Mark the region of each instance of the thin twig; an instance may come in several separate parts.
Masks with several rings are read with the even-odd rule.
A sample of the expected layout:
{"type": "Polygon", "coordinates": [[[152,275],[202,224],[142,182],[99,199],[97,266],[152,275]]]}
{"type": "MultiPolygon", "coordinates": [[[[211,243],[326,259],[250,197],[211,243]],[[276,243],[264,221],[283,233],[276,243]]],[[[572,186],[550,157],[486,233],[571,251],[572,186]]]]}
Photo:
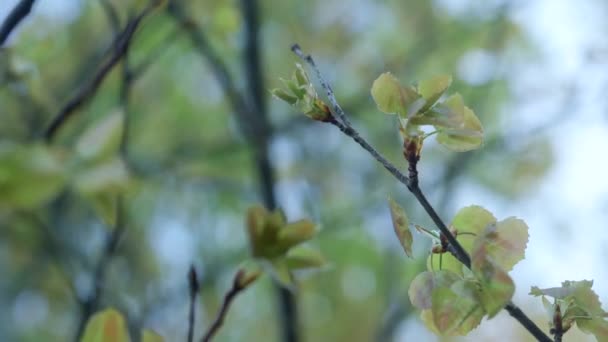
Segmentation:
{"type": "Polygon", "coordinates": [[[330,85],[324,78],[311,55],[305,55],[298,44],[294,44],[291,49],[296,55],[310,65],[315,72],[318,79],[324,89],[326,90],[327,96],[334,110],[334,112],[346,127],[350,127],[352,126],[346,115],[344,111],[337,100],[332,89],[330,85]]]}
{"type": "Polygon", "coordinates": [[[191,265],[190,269],[188,273],[189,290],[190,300],[189,316],[188,323],[188,331],[187,342],[193,342],[194,338],[195,313],[196,302],[196,298],[200,288],[196,271],[194,265],[191,265]]]}
{"type": "Polygon", "coordinates": [[[373,156],[387,170],[400,182],[405,185],[408,189],[418,200],[428,214],[440,230],[446,237],[449,243],[454,249],[454,256],[464,264],[470,268],[470,258],[468,254],[456,239],[435,211],[433,207],[429,204],[416,182],[411,182],[411,179],[401,172],[378,151],[363,138],[360,135],[357,130],[351,126],[347,126],[337,120],[333,117],[329,117],[328,122],[334,125],[346,135],[350,137],[373,156]]]}
{"type": "Polygon", "coordinates": [[[11,11],[0,27],[0,47],[3,46],[11,32],[15,29],[22,20],[28,16],[36,0],[21,0],[11,11]]]}
{"type": "Polygon", "coordinates": [[[47,142],[51,141],[59,129],[70,116],[89,99],[93,96],[105,78],[114,67],[123,57],[127,52],[132,39],[142,20],[157,6],[158,2],[153,2],[143,10],[143,11],[127,24],[125,28],[115,40],[114,45],[115,47],[112,56],[102,64],[91,80],[78,90],[75,95],[68,102],[54,117],[50,124],[44,132],[44,137],[47,142]]]}
{"type": "Polygon", "coordinates": [[[209,342],[215,335],[219,330],[223,324],[229,309],[235,297],[249,286],[254,280],[245,280],[245,270],[239,270],[234,278],[233,283],[231,288],[225,295],[220,309],[218,312],[216,317],[213,322],[204,335],[201,339],[201,342],[209,342]]]}
{"type": "MultiPolygon", "coordinates": [[[[341,119],[342,123],[332,116],[326,121],[338,127],[345,134],[354,140],[367,151],[389,171],[399,182],[403,183],[416,198],[437,226],[443,235],[447,238],[449,245],[454,248],[453,255],[468,268],[471,269],[471,262],[468,254],[452,234],[426,198],[416,182],[403,174],[364,139],[359,134],[345,119],[346,115],[338,103],[329,84],[327,84],[321,76],[319,80],[328,93],[328,97],[333,106],[337,116],[341,119]]],[[[546,342],[552,341],[536,324],[529,319],[521,309],[511,302],[504,307],[511,315],[539,341],[546,342]]],[[[304,54],[298,44],[294,44],[291,49],[295,54],[311,66],[318,76],[322,74],[316,66],[312,57],[304,54]]]]}

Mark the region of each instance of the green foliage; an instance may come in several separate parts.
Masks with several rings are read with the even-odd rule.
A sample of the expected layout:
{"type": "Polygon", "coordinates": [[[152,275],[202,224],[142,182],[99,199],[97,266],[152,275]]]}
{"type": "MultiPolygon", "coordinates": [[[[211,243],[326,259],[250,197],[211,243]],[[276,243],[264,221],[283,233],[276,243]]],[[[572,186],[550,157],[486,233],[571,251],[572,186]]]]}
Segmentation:
{"type": "MultiPolygon", "coordinates": [[[[421,317],[430,329],[446,335],[456,334],[464,335],[477,326],[484,316],[493,317],[511,300],[515,289],[514,283],[507,272],[523,258],[528,237],[527,226],[521,219],[509,218],[498,222],[490,212],[479,206],[469,206],[460,210],[452,220],[453,233],[466,251],[471,255],[471,270],[466,269],[455,257],[443,250],[440,258],[429,256],[428,262],[429,270],[418,275],[411,284],[408,294],[413,305],[422,310],[421,317]]],[[[430,231],[429,234],[437,243],[441,243],[439,232],[430,231]]]]}
{"type": "Polygon", "coordinates": [[[46,203],[60,192],[68,179],[63,154],[58,149],[35,143],[34,144],[20,145],[3,141],[0,145],[0,207],[15,209],[34,209],[46,203]]]}
{"type": "Polygon", "coordinates": [[[563,333],[568,331],[575,323],[580,330],[586,333],[594,335],[598,341],[605,341],[608,337],[608,313],[602,309],[601,304],[597,295],[592,289],[593,281],[584,280],[582,281],[564,281],[561,287],[542,289],[535,286],[531,288],[530,294],[534,296],[541,296],[544,305],[549,316],[549,322],[551,329],[555,329],[561,325],[563,333]],[[553,303],[546,299],[547,296],[553,298],[553,303]]]}
{"type": "Polygon", "coordinates": [[[382,112],[399,115],[400,129],[405,138],[410,138],[422,135],[421,126],[430,125],[434,127],[438,142],[454,151],[461,152],[472,150],[480,147],[483,141],[483,129],[479,120],[471,109],[465,106],[461,96],[456,93],[441,103],[436,103],[445,92],[452,82],[451,77],[446,75],[437,76],[428,80],[421,81],[419,87],[407,86],[402,86],[398,80],[390,73],[384,73],[377,78],[372,85],[371,94],[378,107],[382,112]]]}
{"type": "Polygon", "coordinates": [[[312,119],[322,121],[329,119],[330,111],[326,104],[320,99],[305,70],[300,64],[296,64],[296,70],[294,71],[291,79],[281,79],[284,88],[276,88],[271,90],[271,94],[276,98],[281,100],[295,107],[298,111],[303,113],[312,119]]]}
{"type": "Polygon", "coordinates": [[[246,226],[252,255],[255,259],[260,260],[272,276],[284,285],[289,286],[293,285],[293,278],[292,271],[304,268],[314,268],[322,266],[324,262],[322,255],[317,251],[302,245],[301,244],[311,239],[315,233],[315,225],[310,220],[304,219],[289,223],[280,209],[270,212],[261,206],[257,205],[248,209],[246,220],[246,226]]]}
{"type": "MultiPolygon", "coordinates": [[[[93,315],[87,322],[84,333],[81,339],[81,342],[129,342],[130,339],[125,318],[123,316],[120,312],[112,308],[108,308],[93,315]]],[[[153,331],[147,329],[143,329],[141,342],[161,342],[165,340],[162,337],[153,331]]]]}

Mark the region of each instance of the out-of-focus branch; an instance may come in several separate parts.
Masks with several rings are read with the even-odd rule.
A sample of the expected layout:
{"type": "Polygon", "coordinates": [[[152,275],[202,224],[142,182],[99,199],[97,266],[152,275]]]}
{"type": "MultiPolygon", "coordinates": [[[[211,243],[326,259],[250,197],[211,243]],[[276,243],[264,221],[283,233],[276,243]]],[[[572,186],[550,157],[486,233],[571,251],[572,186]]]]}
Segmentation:
{"type": "MultiPolygon", "coordinates": [[[[349,121],[343,119],[347,116],[337,101],[329,84],[325,81],[311,56],[304,54],[299,46],[296,44],[292,46],[292,51],[315,71],[323,87],[327,92],[329,100],[333,107],[333,111],[336,112],[337,118],[330,114],[329,118],[324,121],[332,124],[345,134],[354,140],[367,151],[387,169],[399,181],[405,185],[408,189],[416,198],[434,222],[441,232],[441,234],[447,238],[452,253],[463,265],[470,269],[471,265],[470,257],[445,224],[428,201],[418,184],[416,165],[417,159],[413,160],[408,159],[410,172],[408,177],[403,174],[364,139],[360,135],[351,125],[349,121]]],[[[534,322],[529,319],[522,310],[510,301],[505,308],[515,319],[539,341],[548,342],[552,341],[534,322]]]]}
{"type": "Polygon", "coordinates": [[[188,320],[188,329],[187,342],[193,342],[194,336],[196,298],[200,288],[196,271],[192,264],[188,273],[189,290],[190,304],[188,320]]]}
{"type": "Polygon", "coordinates": [[[77,328],[75,341],[79,341],[88,320],[95,312],[98,308],[104,291],[106,275],[107,269],[116,251],[117,247],[126,225],[125,221],[123,204],[121,200],[117,198],[117,213],[116,224],[111,234],[107,236],[99,259],[95,267],[93,274],[93,291],[89,296],[81,301],[81,311],[79,321],[77,328]]]}
{"type": "Polygon", "coordinates": [[[126,25],[125,29],[117,36],[114,42],[114,50],[112,54],[99,68],[90,81],[77,90],[75,95],[60,109],[44,132],[44,137],[47,142],[51,141],[59,129],[75,112],[80,107],[93,96],[107,75],[122,58],[127,52],[135,32],[144,18],[161,2],[159,1],[154,1],[126,25]]]}
{"type": "Polygon", "coordinates": [[[251,139],[255,137],[256,133],[253,126],[248,126],[250,109],[242,95],[239,93],[226,65],[212,47],[209,41],[197,23],[191,18],[177,1],[171,1],[168,6],[168,12],[187,33],[192,43],[194,48],[205,60],[209,64],[211,71],[228,99],[228,103],[232,108],[234,113],[237,117],[239,126],[247,138],[251,139]]]}
{"type": "MultiPolygon", "coordinates": [[[[259,6],[257,0],[241,0],[241,6],[244,20],[245,32],[245,47],[243,57],[244,66],[247,81],[248,99],[253,106],[256,117],[249,121],[248,125],[257,125],[256,131],[259,137],[251,139],[256,148],[256,158],[258,181],[264,204],[270,211],[277,207],[276,195],[274,191],[275,173],[269,154],[268,142],[272,134],[271,126],[267,116],[266,103],[266,94],[263,77],[261,57],[259,49],[260,44],[259,27],[259,6]]],[[[297,303],[295,296],[291,291],[278,284],[274,284],[278,296],[283,341],[288,342],[297,342],[299,338],[299,331],[297,303]]]]}
{"type": "Polygon", "coordinates": [[[251,277],[246,274],[244,270],[239,270],[235,276],[233,282],[231,289],[225,294],[221,307],[216,317],[211,325],[200,341],[203,342],[208,342],[212,339],[222,326],[231,305],[236,296],[244,290],[251,284],[252,284],[258,276],[251,277]]]}
{"type": "Polygon", "coordinates": [[[36,0],[21,0],[11,11],[0,27],[0,47],[3,46],[11,32],[15,29],[22,20],[28,16],[36,0]]]}
{"type": "MultiPolygon", "coordinates": [[[[194,47],[201,55],[209,65],[215,77],[223,90],[234,113],[237,117],[239,128],[255,152],[255,159],[259,186],[264,205],[271,210],[278,206],[274,189],[275,176],[273,167],[268,154],[268,141],[272,134],[266,111],[265,94],[262,73],[261,55],[259,51],[259,17],[257,0],[242,0],[241,5],[245,28],[245,47],[243,55],[243,60],[247,83],[247,91],[244,95],[238,91],[226,65],[212,47],[204,33],[177,1],[172,1],[168,8],[169,12],[174,18],[187,32],[194,47]]],[[[281,311],[283,334],[283,341],[288,342],[294,342],[298,340],[297,310],[294,296],[286,289],[277,287],[281,311]]]]}

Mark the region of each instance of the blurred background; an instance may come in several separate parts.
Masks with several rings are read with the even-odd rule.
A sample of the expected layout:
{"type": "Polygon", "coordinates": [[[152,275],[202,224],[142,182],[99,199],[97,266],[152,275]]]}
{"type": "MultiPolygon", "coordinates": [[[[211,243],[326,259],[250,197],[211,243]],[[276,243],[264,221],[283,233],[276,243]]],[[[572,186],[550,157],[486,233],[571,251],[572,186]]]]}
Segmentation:
{"type": "MultiPolygon", "coordinates": [[[[415,259],[407,259],[393,234],[386,198],[390,195],[406,208],[413,223],[434,227],[411,195],[362,149],[332,126],[310,121],[280,101],[270,98],[268,90],[280,85],[279,77],[289,77],[297,60],[289,48],[295,41],[314,57],[359,131],[395,164],[405,168],[395,119],[377,111],[368,91],[375,77],[388,70],[407,83],[445,73],[455,76],[451,91],[458,91],[483,122],[486,135],[483,149],[457,155],[428,138],[420,161],[421,186],[446,222],[462,207],[479,203],[501,219],[514,215],[525,220],[531,229],[526,256],[511,273],[517,287],[514,300],[547,332],[547,322],[540,299],[528,296],[530,286],[553,287],[565,280],[593,279],[601,300],[608,301],[608,269],[602,262],[608,258],[608,99],[608,3],[602,0],[475,1],[471,0],[382,1],[366,0],[254,1],[218,0],[177,2],[147,15],[133,39],[127,57],[111,72],[91,98],[66,121],[52,141],[52,149],[46,148],[40,134],[62,107],[95,74],[103,60],[112,54],[112,40],[147,1],[91,0],[49,0],[36,2],[30,15],[9,38],[0,54],[0,341],[72,341],[88,315],[111,305],[125,314],[134,333],[142,327],[152,328],[170,341],[186,340],[188,303],[187,267],[196,265],[202,286],[197,318],[196,337],[210,324],[238,265],[249,256],[243,222],[246,209],[254,203],[281,206],[290,220],[308,217],[318,223],[319,233],[314,242],[330,263],[321,271],[299,275],[299,291],[294,296],[300,341],[529,341],[528,333],[504,311],[463,338],[437,338],[422,325],[406,294],[410,280],[423,269],[431,242],[415,235],[415,259]],[[81,134],[121,107],[127,123],[119,148],[124,164],[82,164],[73,157],[81,134]],[[22,166],[35,163],[35,172],[22,166]]],[[[283,307],[275,285],[266,276],[237,298],[216,341],[282,341],[283,307]]],[[[0,1],[0,20],[4,20],[18,0],[0,1]]],[[[565,337],[571,341],[595,340],[573,329],[565,337]]]]}

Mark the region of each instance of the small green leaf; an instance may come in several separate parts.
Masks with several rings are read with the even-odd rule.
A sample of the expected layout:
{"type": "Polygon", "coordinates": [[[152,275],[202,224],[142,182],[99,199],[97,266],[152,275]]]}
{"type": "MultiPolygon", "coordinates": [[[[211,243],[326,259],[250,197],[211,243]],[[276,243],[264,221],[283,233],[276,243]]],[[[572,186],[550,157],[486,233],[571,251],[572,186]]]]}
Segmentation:
{"type": "Polygon", "coordinates": [[[486,237],[487,251],[493,261],[498,265],[508,273],[513,267],[516,264],[524,258],[528,239],[528,226],[523,220],[511,217],[497,223],[496,225],[487,225],[485,235],[486,237]]]}
{"type": "Polygon", "coordinates": [[[458,334],[465,335],[473,329],[478,326],[484,314],[479,304],[472,295],[475,290],[473,283],[462,280],[452,286],[459,291],[457,292],[450,288],[441,287],[435,289],[432,294],[432,310],[434,324],[440,333],[445,335],[452,334],[458,334]]]}
{"type": "Polygon", "coordinates": [[[106,162],[78,171],[73,181],[75,188],[78,192],[86,194],[103,192],[112,193],[121,193],[126,191],[132,185],[128,170],[122,159],[118,158],[114,158],[106,162]]]}
{"type": "Polygon", "coordinates": [[[472,110],[463,104],[461,96],[457,94],[457,98],[447,105],[452,111],[462,116],[462,121],[457,125],[451,126],[447,128],[438,127],[437,141],[451,150],[458,152],[464,152],[476,149],[482,145],[483,141],[483,129],[481,123],[472,110]]]}
{"type": "Polygon", "coordinates": [[[296,83],[301,87],[307,87],[311,85],[309,78],[307,73],[301,64],[297,63],[296,64],[296,70],[294,73],[293,78],[296,83]]]}
{"type": "Polygon", "coordinates": [[[300,64],[296,64],[296,68],[290,80],[281,79],[285,89],[274,89],[270,91],[275,97],[297,108],[296,109],[312,119],[320,121],[327,121],[331,115],[329,107],[319,98],[314,86],[310,83],[309,78],[305,70],[300,64]]]}
{"type": "Polygon", "coordinates": [[[419,83],[418,90],[421,95],[426,99],[426,103],[422,111],[423,112],[427,110],[434,105],[452,83],[452,77],[449,75],[439,75],[430,79],[421,81],[419,83]]]}
{"type": "Polygon", "coordinates": [[[409,297],[412,305],[420,309],[430,309],[432,306],[432,294],[434,289],[442,287],[449,287],[454,283],[462,279],[459,275],[453,272],[444,270],[434,272],[426,271],[417,275],[411,283],[408,292],[409,297]]]}
{"type": "Polygon", "coordinates": [[[33,209],[44,204],[56,196],[64,187],[67,177],[66,171],[60,153],[50,147],[41,144],[25,145],[18,145],[6,142],[0,144],[0,206],[22,209],[33,209]]]}
{"type": "Polygon", "coordinates": [[[276,88],[271,90],[271,94],[278,99],[286,102],[290,105],[294,105],[298,102],[298,98],[290,94],[286,91],[280,88],[276,88]]]}
{"type": "Polygon", "coordinates": [[[400,114],[404,116],[407,116],[409,106],[413,103],[420,97],[411,86],[402,87],[400,83],[392,74],[387,72],[380,75],[373,83],[371,90],[371,94],[379,109],[381,111],[388,114],[400,114]]]}
{"type": "Polygon", "coordinates": [[[143,329],[142,332],[142,342],[164,342],[164,338],[160,335],[153,331],[148,329],[143,329]]]}
{"type": "Polygon", "coordinates": [[[121,313],[114,309],[110,308],[97,313],[91,317],[87,323],[81,342],[126,342],[130,341],[125,320],[121,313]]]}
{"type": "Polygon", "coordinates": [[[477,238],[471,255],[471,268],[480,285],[479,300],[484,310],[490,318],[494,317],[511,299],[515,290],[515,286],[511,278],[504,269],[503,269],[494,261],[489,253],[490,245],[488,235],[495,234],[494,230],[493,233],[483,234],[477,238]]]}
{"type": "Polygon", "coordinates": [[[286,261],[289,269],[292,270],[308,268],[317,268],[322,266],[325,264],[325,260],[322,254],[318,250],[307,247],[302,246],[298,246],[289,250],[286,255],[286,261]]]}
{"type": "Polygon", "coordinates": [[[270,261],[271,266],[269,270],[270,275],[276,280],[284,287],[290,289],[294,288],[294,279],[286,260],[284,258],[281,258],[270,261]]]}
{"type": "Polygon", "coordinates": [[[82,134],[76,144],[76,151],[82,159],[89,160],[102,160],[115,155],[119,148],[124,126],[124,111],[120,109],[113,112],[90,127],[82,134]]]}
{"type": "Polygon", "coordinates": [[[608,321],[597,317],[592,319],[577,319],[576,323],[579,329],[583,332],[593,334],[596,338],[597,341],[608,341],[608,321]]]}
{"type": "Polygon", "coordinates": [[[286,250],[294,246],[306,241],[310,239],[314,236],[315,232],[315,225],[312,221],[305,219],[297,221],[285,225],[279,230],[278,235],[277,246],[286,250]]]}
{"type": "Polygon", "coordinates": [[[413,237],[411,232],[409,228],[409,221],[405,212],[392,198],[389,198],[389,203],[390,211],[394,230],[406,255],[411,258],[412,256],[412,249],[413,237]]]}

